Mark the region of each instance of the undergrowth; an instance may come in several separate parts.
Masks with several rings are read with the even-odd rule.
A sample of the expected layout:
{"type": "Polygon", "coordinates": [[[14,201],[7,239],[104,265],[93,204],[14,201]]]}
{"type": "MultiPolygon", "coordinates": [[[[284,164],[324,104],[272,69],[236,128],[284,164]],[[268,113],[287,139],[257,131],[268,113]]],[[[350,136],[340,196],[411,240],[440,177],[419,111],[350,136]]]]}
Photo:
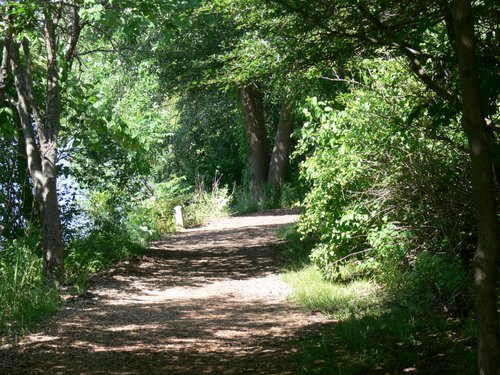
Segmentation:
{"type": "Polygon", "coordinates": [[[262,198],[260,201],[256,201],[248,187],[243,186],[235,189],[230,209],[233,214],[242,214],[253,213],[259,211],[280,208],[296,208],[300,206],[300,202],[303,194],[301,185],[285,182],[279,192],[269,184],[265,184],[262,189],[262,198]]]}
{"type": "MultiPolygon", "coordinates": [[[[476,374],[476,365],[472,321],[469,317],[444,313],[443,295],[438,292],[440,274],[432,273],[429,259],[424,260],[424,264],[416,267],[411,277],[400,277],[400,284],[396,287],[385,284],[379,279],[358,278],[347,282],[334,282],[326,280],[318,267],[306,259],[312,244],[298,240],[294,227],[290,226],[281,231],[281,236],[290,239],[282,248],[283,256],[290,261],[284,264],[285,270],[282,277],[292,288],[290,299],[305,310],[322,313],[332,318],[332,323],[320,329],[318,333],[291,340],[291,358],[301,370],[300,374],[375,374],[396,373],[455,374],[476,374]]],[[[464,280],[458,276],[453,279],[456,286],[464,280]]],[[[443,278],[450,277],[445,271],[443,278]]]]}
{"type": "Polygon", "coordinates": [[[291,297],[292,300],[305,308],[312,311],[320,311],[329,315],[337,319],[346,319],[361,316],[366,313],[381,310],[386,297],[382,291],[380,286],[372,282],[361,280],[352,282],[344,285],[327,282],[323,280],[321,274],[316,266],[308,265],[300,270],[287,272],[282,278],[292,287],[294,291],[291,297]]]}
{"type": "Polygon", "coordinates": [[[5,332],[7,336],[16,336],[23,333],[31,324],[37,321],[40,317],[56,310],[58,305],[58,294],[56,288],[46,284],[42,276],[43,263],[40,255],[33,252],[32,248],[38,240],[37,236],[14,241],[3,249],[0,254],[0,332],[5,332]]]}

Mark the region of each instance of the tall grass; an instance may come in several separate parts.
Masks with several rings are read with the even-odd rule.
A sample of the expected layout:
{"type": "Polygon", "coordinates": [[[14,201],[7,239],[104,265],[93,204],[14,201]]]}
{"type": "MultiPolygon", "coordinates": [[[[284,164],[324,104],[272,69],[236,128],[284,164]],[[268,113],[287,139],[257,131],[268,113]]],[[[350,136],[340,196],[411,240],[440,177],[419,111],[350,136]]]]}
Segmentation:
{"type": "Polygon", "coordinates": [[[134,239],[129,232],[122,230],[117,230],[113,232],[93,232],[84,237],[75,239],[68,247],[65,258],[65,282],[73,288],[76,293],[81,293],[86,289],[89,278],[94,274],[111,267],[115,262],[133,257],[141,254],[146,250],[143,244],[134,239]]]}
{"type": "Polygon", "coordinates": [[[54,286],[47,285],[42,277],[42,271],[43,263],[40,255],[33,251],[33,245],[37,239],[29,238],[22,240],[17,240],[8,245],[0,254],[0,330],[10,334],[21,331],[37,320],[40,316],[56,310],[58,303],[58,293],[54,286]]]}
{"type": "Polygon", "coordinates": [[[233,198],[234,193],[226,186],[220,186],[220,180],[221,176],[216,175],[212,183],[211,190],[208,192],[202,179],[197,180],[195,183],[195,189],[194,193],[187,203],[185,211],[185,223],[186,227],[193,227],[205,225],[211,220],[218,217],[224,216],[228,214],[229,205],[233,198]]]}

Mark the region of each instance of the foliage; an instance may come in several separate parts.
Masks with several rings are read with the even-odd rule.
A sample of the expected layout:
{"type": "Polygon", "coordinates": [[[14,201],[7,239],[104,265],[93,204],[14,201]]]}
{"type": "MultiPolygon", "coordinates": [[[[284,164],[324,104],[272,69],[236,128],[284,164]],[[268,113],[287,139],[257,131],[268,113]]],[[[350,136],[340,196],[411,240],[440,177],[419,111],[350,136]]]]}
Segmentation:
{"type": "Polygon", "coordinates": [[[0,193],[0,243],[7,239],[14,239],[23,235],[30,221],[34,222],[36,219],[37,212],[32,212],[31,206],[33,202],[33,195],[31,191],[31,186],[27,174],[27,163],[23,150],[24,144],[19,140],[16,132],[17,122],[10,108],[4,108],[0,112],[0,147],[3,151],[0,156],[0,193]],[[15,123],[14,127],[7,126],[15,123]]]}
{"type": "Polygon", "coordinates": [[[364,60],[358,72],[359,81],[354,82],[349,91],[340,95],[330,105],[311,98],[305,111],[308,120],[299,134],[298,154],[307,156],[301,165],[302,177],[310,187],[304,202],[305,210],[301,218],[300,232],[318,236],[319,242],[310,255],[328,279],[341,279],[340,266],[350,263],[355,269],[354,275],[359,274],[390,279],[413,264],[416,253],[425,250],[432,252],[441,251],[453,253],[465,248],[464,242],[470,241],[471,218],[463,212],[463,207],[468,205],[469,187],[465,182],[466,170],[459,168],[465,156],[460,150],[463,142],[455,127],[437,128],[431,118],[420,112],[420,100],[427,100],[418,83],[404,72],[397,60],[389,59],[364,60]]]}
{"type": "Polygon", "coordinates": [[[86,236],[74,239],[71,243],[66,251],[66,272],[65,279],[66,283],[75,287],[77,293],[83,292],[87,285],[87,281],[91,275],[103,270],[110,268],[116,261],[126,259],[141,254],[145,249],[141,244],[134,242],[129,233],[116,231],[104,233],[95,230],[86,236]]]}
{"type": "MultiPolygon", "coordinates": [[[[431,254],[427,252],[423,252],[416,256],[414,267],[408,274],[408,285],[414,289],[413,293],[421,298],[431,305],[443,307],[447,309],[461,307],[468,310],[471,306],[458,306],[463,302],[471,304],[471,301],[458,300],[462,298],[463,291],[470,285],[470,280],[468,276],[464,271],[460,258],[452,254],[431,254]]],[[[455,313],[466,313],[467,311],[455,311],[455,313]]]]}
{"type": "Polygon", "coordinates": [[[228,214],[228,209],[233,197],[232,193],[227,185],[222,187],[220,184],[220,178],[215,175],[210,192],[206,191],[203,180],[199,180],[195,187],[195,191],[185,208],[185,227],[194,227],[208,224],[210,220],[228,214]]]}
{"type": "Polygon", "coordinates": [[[178,116],[171,141],[172,153],[172,160],[171,165],[167,165],[169,172],[184,175],[191,181],[202,178],[205,184],[209,184],[214,175],[218,175],[222,184],[229,185],[241,182],[245,162],[246,144],[241,123],[239,108],[234,93],[223,93],[213,89],[186,94],[177,102],[178,116]]]}
{"type": "Polygon", "coordinates": [[[0,253],[0,303],[2,307],[0,311],[0,332],[10,334],[17,334],[44,315],[54,311],[58,305],[58,291],[52,286],[48,286],[42,276],[43,267],[41,253],[32,250],[38,248],[39,239],[38,235],[10,242],[0,253]]]}
{"type": "MultiPolygon", "coordinates": [[[[289,342],[293,353],[289,359],[295,361],[303,374],[356,374],[416,371],[429,374],[446,373],[475,374],[477,370],[474,359],[476,353],[472,348],[474,333],[465,329],[469,321],[465,318],[452,319],[429,307],[428,303],[439,295],[444,296],[449,286],[459,287],[464,280],[464,275],[456,259],[450,262],[450,258],[422,253],[407,281],[398,288],[387,288],[375,281],[359,280],[344,284],[332,283],[324,279],[316,266],[307,264],[302,257],[300,262],[293,261],[285,263],[290,270],[285,272],[282,277],[292,287],[291,300],[312,313],[323,312],[335,322],[319,331],[289,342]],[[434,289],[439,286],[444,286],[443,294],[437,294],[434,289]]],[[[294,230],[284,233],[289,240],[283,247],[286,256],[290,251],[296,255],[299,251],[294,230]]]]}
{"type": "Polygon", "coordinates": [[[318,240],[310,236],[303,237],[298,231],[298,225],[295,223],[293,224],[283,226],[277,233],[278,238],[284,242],[280,249],[280,250],[284,257],[284,269],[287,271],[297,271],[310,264],[310,254],[312,249],[318,240]]]}
{"type": "Polygon", "coordinates": [[[88,70],[79,78],[86,83],[71,89],[65,116],[66,125],[64,135],[67,152],[72,156],[64,165],[65,173],[71,175],[82,187],[105,189],[111,189],[115,186],[127,187],[132,193],[140,190],[145,180],[156,178],[161,170],[167,151],[164,146],[171,135],[171,129],[175,112],[169,104],[158,94],[159,86],[156,75],[150,72],[147,61],[131,70],[125,66],[116,68],[113,58],[105,56],[87,57],[88,70]]]}
{"type": "Polygon", "coordinates": [[[297,182],[292,179],[290,182],[285,182],[281,188],[279,200],[279,206],[285,208],[290,208],[299,207],[302,200],[304,196],[304,189],[301,184],[297,182]]]}
{"type": "MultiPolygon", "coordinates": [[[[288,256],[297,257],[300,265],[308,251],[326,279],[348,282],[347,286],[334,288],[328,284],[303,292],[301,299],[322,310],[341,311],[342,317],[356,315],[341,335],[345,339],[364,324],[374,325],[377,336],[384,330],[376,321],[381,316],[398,332],[387,340],[401,340],[405,349],[422,336],[412,314],[367,316],[379,307],[359,308],[352,286],[379,283],[419,298],[422,304],[446,308],[458,302],[469,281],[463,269],[471,259],[474,228],[464,136],[458,131],[461,102],[451,6],[456,2],[315,1],[293,0],[105,1],[89,0],[55,4],[24,0],[2,2],[0,14],[1,47],[6,42],[9,23],[17,44],[25,37],[32,54],[33,101],[43,103],[47,97],[47,56],[43,44],[42,11],[58,18],[57,43],[62,122],[57,170],[84,191],[63,189],[63,220],[67,244],[67,280],[82,289],[89,275],[110,266],[114,261],[135,255],[152,239],[175,230],[172,209],[177,205],[184,205],[187,226],[201,225],[232,202],[234,211],[243,212],[280,206],[295,206],[302,200],[305,210],[288,256]],[[266,127],[272,139],[280,102],[291,97],[300,101],[306,91],[328,100],[310,98],[303,113],[306,123],[297,133],[298,147],[295,160],[300,162],[301,182],[293,173],[280,194],[265,186],[265,200],[255,204],[246,187],[250,174],[244,165],[246,149],[235,91],[250,83],[258,84],[265,94],[266,127]],[[69,34],[80,39],[69,59],[62,55],[69,34]],[[204,187],[215,174],[216,182],[209,192],[204,187]],[[82,35],[74,35],[78,25],[83,26],[82,35]],[[74,197],[83,201],[75,210],[74,197]],[[404,323],[415,331],[405,331],[404,323]]],[[[38,231],[36,207],[14,106],[15,93],[10,75],[0,100],[0,216],[0,302],[7,306],[0,314],[0,325],[13,320],[21,324],[37,312],[51,309],[56,298],[41,282],[38,248],[27,233],[32,225],[38,231]]],[[[485,1],[473,2],[477,37],[482,107],[487,117],[498,123],[498,6],[485,1]]],[[[345,345],[367,363],[383,361],[376,349],[350,341],[345,345]]],[[[302,276],[311,284],[320,283],[316,269],[308,268],[302,276]]],[[[495,162],[500,160],[497,136],[489,134],[495,162]]],[[[440,371],[465,372],[470,370],[444,367],[440,371]]],[[[339,373],[356,372],[356,362],[350,370],[339,367],[339,373]]],[[[364,339],[371,336],[368,328],[361,331],[364,339]]],[[[381,343],[367,340],[375,348],[381,343]]],[[[390,369],[391,361],[381,366],[390,369]]]]}

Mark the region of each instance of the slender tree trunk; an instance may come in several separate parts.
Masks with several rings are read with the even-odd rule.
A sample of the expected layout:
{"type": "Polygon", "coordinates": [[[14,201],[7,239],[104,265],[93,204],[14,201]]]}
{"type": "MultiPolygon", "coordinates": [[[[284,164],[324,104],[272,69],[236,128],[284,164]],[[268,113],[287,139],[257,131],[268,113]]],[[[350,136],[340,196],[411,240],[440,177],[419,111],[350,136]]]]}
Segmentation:
{"type": "Polygon", "coordinates": [[[44,246],[45,276],[49,279],[54,277],[58,280],[62,279],[64,270],[62,236],[57,189],[57,171],[56,167],[57,155],[57,139],[60,131],[61,101],[59,90],[59,82],[56,51],[56,44],[55,25],[51,17],[46,13],[44,34],[47,57],[47,74],[45,122],[41,139],[42,161],[42,169],[44,177],[42,219],[44,238],[44,246]]]}
{"type": "Polygon", "coordinates": [[[248,159],[250,176],[250,191],[254,200],[258,201],[262,201],[264,197],[263,192],[263,186],[267,179],[270,158],[269,153],[269,148],[264,120],[263,101],[263,95],[252,86],[247,86],[239,89],[241,106],[249,151],[248,159]]]}
{"type": "MultiPolygon", "coordinates": [[[[18,111],[23,132],[29,171],[33,182],[34,194],[40,206],[41,220],[43,235],[44,275],[49,282],[61,280],[64,272],[62,237],[61,231],[57,193],[56,153],[57,147],[55,140],[57,135],[47,126],[51,126],[48,119],[44,124],[33,92],[33,86],[31,80],[29,47],[26,40],[23,46],[26,64],[26,70],[20,64],[20,45],[12,42],[11,49],[12,58],[11,63],[18,100],[16,106],[18,111]],[[39,144],[36,141],[33,123],[36,127],[39,140],[39,144]]],[[[54,115],[47,113],[47,118],[54,115]]]]}
{"type": "Polygon", "coordinates": [[[271,157],[268,175],[268,180],[272,187],[278,192],[279,192],[284,181],[286,175],[291,144],[291,135],[293,128],[292,106],[290,102],[286,101],[281,105],[280,116],[275,141],[271,157]]]}
{"type": "Polygon", "coordinates": [[[26,150],[25,150],[28,163],[28,168],[32,179],[35,195],[40,198],[43,186],[43,178],[41,157],[41,153],[38,145],[35,139],[35,135],[32,124],[32,119],[30,113],[30,103],[27,87],[26,77],[19,63],[20,61],[19,44],[13,43],[11,47],[12,55],[11,65],[14,78],[14,82],[18,99],[16,104],[16,108],[19,115],[21,128],[22,128],[26,150]]]}
{"type": "Polygon", "coordinates": [[[43,232],[44,264],[44,275],[49,280],[61,281],[64,274],[64,269],[62,237],[59,206],[58,203],[57,184],[55,163],[56,159],[55,144],[53,149],[48,150],[44,149],[44,154],[42,166],[44,178],[42,201],[42,211],[41,209],[43,232]]]}
{"type": "Polygon", "coordinates": [[[475,292],[475,307],[478,330],[478,362],[481,375],[493,375],[498,373],[498,359],[500,354],[498,328],[498,317],[496,287],[498,271],[498,255],[500,247],[500,232],[496,207],[496,201],[494,189],[493,167],[486,127],[481,105],[479,79],[476,62],[474,28],[474,24],[470,0],[455,0],[453,4],[453,13],[456,49],[460,75],[460,80],[463,104],[463,112],[462,125],[467,135],[470,149],[472,180],[472,193],[475,204],[478,235],[478,244],[473,264],[475,292]]]}

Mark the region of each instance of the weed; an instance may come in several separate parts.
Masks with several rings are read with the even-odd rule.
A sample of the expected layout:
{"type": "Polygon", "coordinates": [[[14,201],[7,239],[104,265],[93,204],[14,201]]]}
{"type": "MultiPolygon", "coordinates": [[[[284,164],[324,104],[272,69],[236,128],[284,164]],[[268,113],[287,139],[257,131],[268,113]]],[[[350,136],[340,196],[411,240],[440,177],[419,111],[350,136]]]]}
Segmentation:
{"type": "Polygon", "coordinates": [[[22,240],[15,240],[0,253],[0,307],[0,332],[6,333],[6,337],[17,335],[30,326],[42,315],[55,311],[58,305],[58,293],[54,286],[46,284],[42,277],[43,263],[41,257],[32,247],[37,241],[33,238],[27,238],[22,240]]]}

